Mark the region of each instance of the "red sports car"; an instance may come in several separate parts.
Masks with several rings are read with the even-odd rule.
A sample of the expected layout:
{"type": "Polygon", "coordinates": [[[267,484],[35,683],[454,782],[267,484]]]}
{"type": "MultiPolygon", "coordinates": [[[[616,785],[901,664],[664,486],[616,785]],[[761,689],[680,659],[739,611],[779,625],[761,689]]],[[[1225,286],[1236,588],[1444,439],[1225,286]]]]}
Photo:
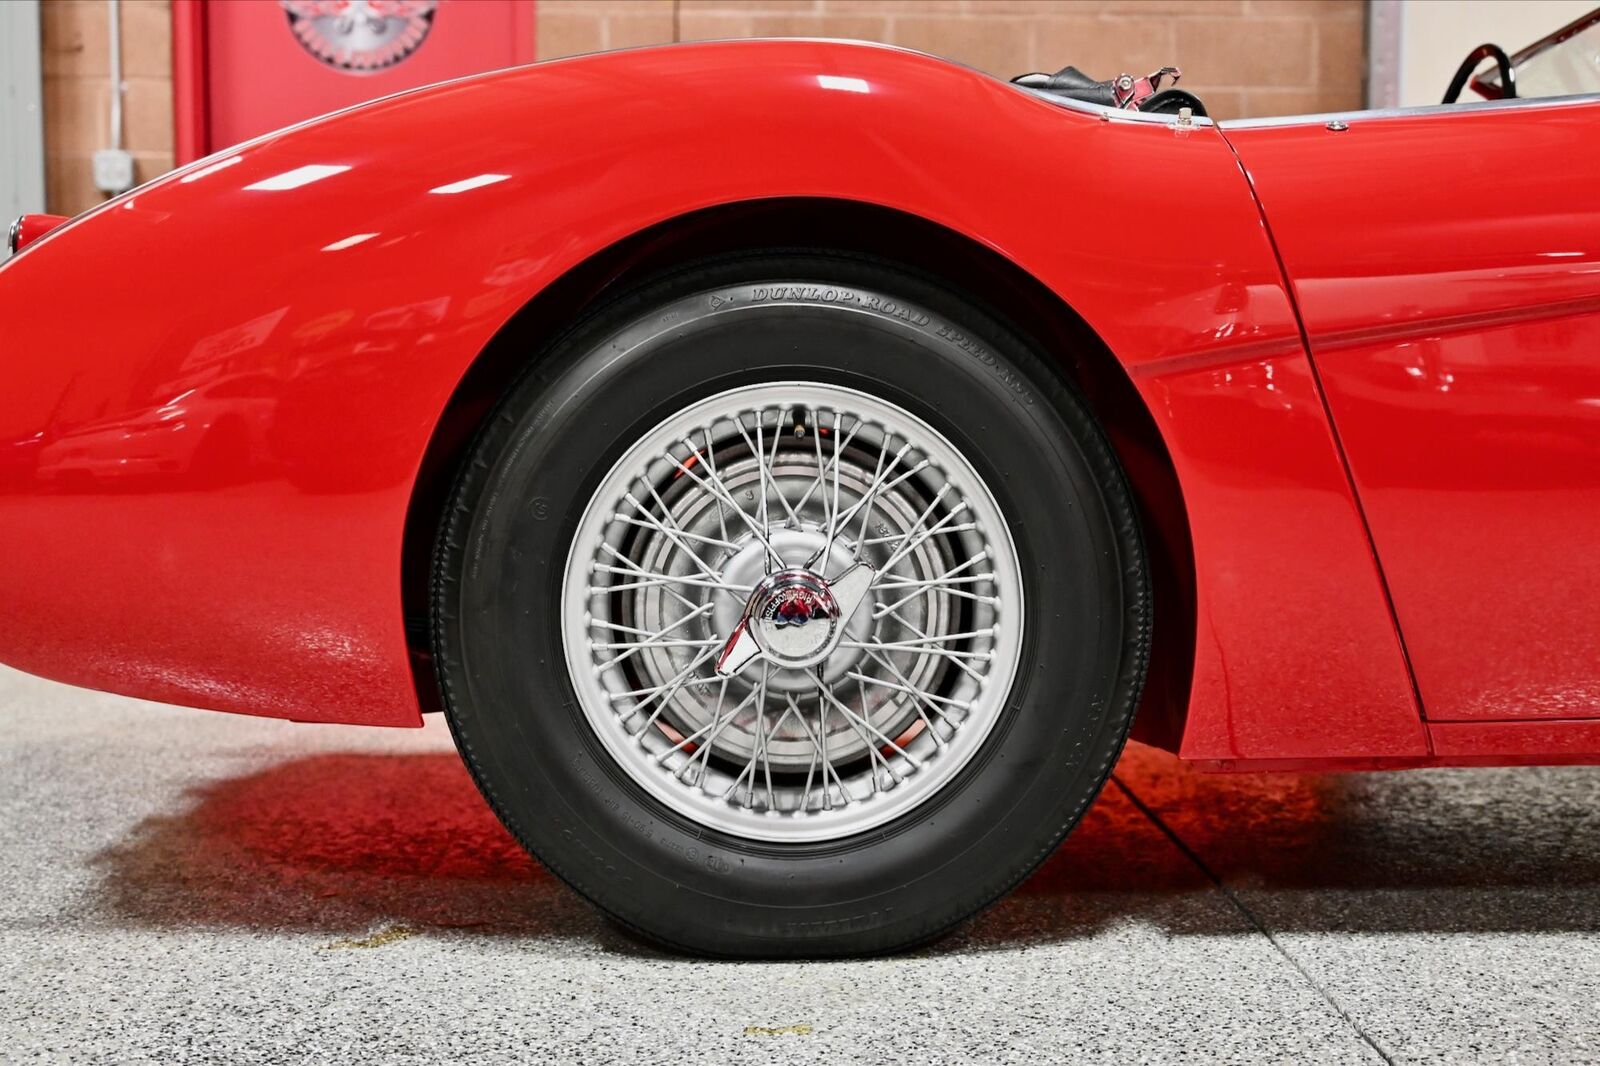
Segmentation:
{"type": "Polygon", "coordinates": [[[312,121],[198,161],[41,236],[53,219],[22,220],[23,251],[1,269],[0,659],[38,675],[155,700],[304,721],[410,726],[441,709],[485,798],[548,867],[625,924],[676,947],[735,956],[881,952],[933,938],[1013,886],[1055,847],[1095,797],[1129,734],[1217,771],[1600,761],[1600,119],[1599,12],[1476,79],[1489,102],[1218,124],[1166,72],[1099,83],[1073,69],[1006,82],[908,50],[823,41],[715,42],[583,57],[454,81],[312,121]]]}

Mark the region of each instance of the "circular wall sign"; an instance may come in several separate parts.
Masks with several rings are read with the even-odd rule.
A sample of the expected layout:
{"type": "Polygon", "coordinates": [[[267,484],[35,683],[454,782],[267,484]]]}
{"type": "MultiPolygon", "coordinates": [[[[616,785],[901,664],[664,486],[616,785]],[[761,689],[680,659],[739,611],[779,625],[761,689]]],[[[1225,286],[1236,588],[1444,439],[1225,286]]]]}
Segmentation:
{"type": "Polygon", "coordinates": [[[438,0],[280,0],[293,34],[308,54],[329,66],[346,73],[365,74],[388,68],[408,58],[419,48],[432,28],[438,0]]]}

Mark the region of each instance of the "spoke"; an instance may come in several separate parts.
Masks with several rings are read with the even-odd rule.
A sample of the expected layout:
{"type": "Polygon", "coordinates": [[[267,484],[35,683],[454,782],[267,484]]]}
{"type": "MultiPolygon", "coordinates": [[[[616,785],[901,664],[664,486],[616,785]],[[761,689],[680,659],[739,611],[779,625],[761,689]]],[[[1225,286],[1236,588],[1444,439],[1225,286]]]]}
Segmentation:
{"type": "Polygon", "coordinates": [[[827,471],[822,450],[822,436],[824,432],[821,409],[817,408],[812,413],[812,436],[817,466],[817,479],[801,498],[801,508],[814,490],[821,489],[822,498],[820,504],[824,512],[824,522],[831,527],[832,517],[827,508],[828,504],[826,487],[827,471]]]}
{"type": "Polygon", "coordinates": [[[944,704],[964,710],[971,710],[971,702],[927,693],[911,685],[900,671],[896,669],[886,660],[874,655],[873,658],[890,671],[900,684],[855,671],[848,672],[845,676],[860,682],[911,695],[928,705],[930,709],[944,716],[948,712],[934,704],[944,704]]]}
{"type": "MultiPolygon", "coordinates": [[[[607,564],[596,562],[592,564],[591,572],[607,572],[631,576],[638,575],[647,578],[665,578],[671,581],[672,575],[654,573],[647,571],[606,543],[601,543],[601,550],[628,568],[621,571],[607,564]]],[[[692,610],[699,606],[676,588],[663,585],[662,591],[676,600],[682,605],[692,610]]]]}
{"type": "MultiPolygon", "coordinates": [[[[914,693],[914,700],[912,706],[935,747],[936,751],[944,751],[949,744],[940,733],[926,711],[920,693],[914,693]]],[[[864,675],[852,674],[856,682],[863,709],[867,706],[864,675]]],[[[937,709],[928,704],[928,709],[940,714],[941,718],[948,722],[949,718],[937,709]]]]}
{"type": "Polygon", "coordinates": [[[691,613],[680,618],[662,629],[652,630],[592,618],[589,623],[591,627],[604,629],[609,631],[654,638],[662,636],[711,609],[711,604],[705,604],[691,613]]]}
{"type": "Polygon", "coordinates": [[[897,550],[885,564],[886,568],[891,566],[901,558],[909,554],[934,535],[952,532],[948,527],[959,515],[969,509],[969,502],[962,501],[934,525],[910,542],[897,550]]]}
{"type": "Polygon", "coordinates": [[[785,711],[770,728],[765,728],[766,716],[766,676],[771,667],[762,662],[762,681],[758,690],[762,693],[755,703],[755,737],[757,745],[750,755],[750,790],[746,797],[746,807],[755,802],[755,760],[759,754],[762,761],[762,769],[766,774],[766,810],[776,810],[779,801],[773,793],[773,762],[767,744],[772,735],[776,732],[789,711],[785,711]]]}
{"type": "MultiPolygon", "coordinates": [[[[949,641],[972,638],[973,634],[943,634],[932,636],[900,612],[899,607],[909,599],[914,598],[921,593],[915,593],[910,596],[886,607],[883,611],[874,613],[874,619],[885,616],[891,617],[912,633],[917,640],[899,643],[896,647],[904,647],[909,645],[935,646],[949,641]]],[[[945,656],[949,662],[976,680],[982,680],[981,675],[963,662],[956,653],[952,652],[945,656]]],[[[987,631],[990,636],[995,632],[995,627],[990,626],[987,631]]],[[[879,645],[886,648],[891,645],[879,645]]]]}
{"type": "MultiPolygon", "coordinates": [[[[865,538],[860,542],[864,545],[879,545],[902,539],[902,534],[892,534],[882,537],[865,538]]],[[[953,534],[972,531],[978,528],[974,521],[962,524],[949,527],[943,530],[947,534],[953,534]]]]}
{"type": "MultiPolygon", "coordinates": [[[[722,581],[686,576],[661,574],[637,569],[620,568],[603,564],[596,564],[595,569],[600,572],[631,576],[646,579],[636,585],[627,583],[604,587],[600,591],[617,591],[634,587],[680,585],[690,587],[717,589],[747,597],[752,590],[752,586],[733,585],[722,581]]],[[[698,605],[689,600],[679,597],[684,606],[694,608],[698,605]]]]}
{"type": "Polygon", "coordinates": [[[634,506],[650,527],[666,536],[671,543],[685,553],[698,569],[707,572],[711,571],[700,555],[682,541],[678,535],[681,530],[668,505],[664,502],[655,486],[644,475],[636,479],[646,490],[655,504],[660,507],[662,513],[659,518],[629,491],[624,494],[624,500],[634,506]]]}
{"type": "MultiPolygon", "coordinates": [[[[711,493],[728,504],[748,527],[755,538],[766,550],[773,561],[781,568],[785,564],[769,541],[765,530],[756,524],[755,520],[733,499],[719,479],[717,483],[713,484],[698,476],[688,467],[669,452],[663,452],[664,457],[702,489],[711,493]]],[[[685,439],[684,444],[692,449],[692,445],[685,439]]]]}
{"type": "MultiPolygon", "coordinates": [[[[721,502],[725,503],[737,513],[751,530],[764,536],[765,528],[758,525],[737,501],[717,470],[708,465],[708,472],[713,476],[709,482],[694,473],[690,467],[669,452],[662,453],[680,472],[694,481],[697,486],[710,493],[721,502]]],[[[697,451],[690,439],[682,438],[679,442],[693,453],[697,451]]]]}
{"type": "MultiPolygon", "coordinates": [[[[778,427],[774,429],[771,462],[768,461],[763,435],[765,408],[756,413],[756,438],[753,443],[740,422],[736,423],[738,430],[757,462],[761,499],[761,509],[760,520],[763,528],[770,529],[769,486],[787,512],[789,521],[793,525],[799,525],[798,516],[791,508],[778,485],[772,469],[776,461],[777,448],[781,437],[778,427]]],[[[780,429],[787,411],[780,411],[777,425],[780,429]]],[[[769,556],[766,572],[771,573],[771,560],[769,556]]]]}
{"type": "MultiPolygon", "coordinates": [[[[712,720],[683,738],[671,747],[654,758],[655,765],[660,765],[704,735],[715,724],[722,713],[723,698],[728,694],[728,680],[724,677],[721,688],[717,692],[717,714],[712,715],[712,720]]],[[[749,703],[748,695],[728,714],[736,714],[744,708],[744,704],[749,703]]]]}
{"type": "Polygon", "coordinates": [[[591,626],[616,631],[633,633],[639,635],[648,635],[650,639],[641,642],[635,647],[598,665],[597,669],[604,670],[612,668],[647,647],[662,646],[657,644],[658,640],[712,609],[710,604],[705,604],[662,629],[653,633],[633,627],[622,626],[618,624],[591,619],[591,626]]]}
{"type": "MultiPolygon", "coordinates": [[[[902,614],[896,609],[891,609],[886,613],[912,632],[916,637],[930,639],[929,634],[902,614]]],[[[951,665],[962,671],[975,680],[982,681],[982,674],[951,653],[945,657],[951,665]]]]}
{"type": "MultiPolygon", "coordinates": [[[[833,459],[834,487],[831,507],[829,513],[827,538],[821,550],[808,565],[814,566],[817,559],[827,559],[831,551],[839,524],[838,520],[840,505],[841,472],[840,451],[840,415],[836,407],[834,425],[834,455],[833,459]]],[[[862,422],[859,417],[852,433],[852,439],[859,432],[862,422]]]]}
{"type": "MultiPolygon", "coordinates": [[[[770,530],[770,506],[767,486],[770,473],[764,461],[763,443],[761,437],[764,420],[764,409],[757,412],[756,428],[757,436],[755,455],[758,471],[758,480],[761,495],[760,504],[760,521],[763,528],[770,530]]],[[[740,425],[742,435],[742,421],[740,425]]]]}
{"type": "MultiPolygon", "coordinates": [[[[681,584],[693,587],[721,588],[747,597],[754,587],[712,582],[699,579],[683,580],[673,577],[660,576],[649,579],[603,586],[589,586],[588,590],[590,595],[634,590],[645,588],[662,588],[668,586],[681,584]]],[[[613,568],[605,568],[604,572],[616,573],[632,576],[632,572],[613,568]]],[[[692,601],[685,600],[680,595],[679,600],[688,606],[693,606],[692,601]]]]}
{"type": "Polygon", "coordinates": [[[674,648],[699,647],[720,647],[723,641],[713,638],[707,639],[647,640],[643,641],[591,642],[591,647],[597,650],[610,650],[639,649],[647,647],[674,648]]]}
{"type": "MultiPolygon", "coordinates": [[[[869,763],[872,767],[871,772],[871,777],[874,794],[884,790],[878,776],[877,764],[881,763],[892,782],[898,783],[898,780],[881,752],[874,747],[870,737],[865,736],[859,728],[847,718],[847,722],[862,740],[869,754],[869,763]],[[876,755],[876,763],[872,760],[876,755]]],[[[857,689],[862,702],[861,706],[865,711],[866,703],[864,689],[858,682],[857,689]]],[[[828,693],[832,697],[831,685],[828,693]]]]}
{"type": "MultiPolygon", "coordinates": [[[[688,531],[679,527],[677,531],[680,537],[730,551],[735,551],[740,546],[734,542],[688,531]]],[[[614,520],[642,528],[652,529],[656,526],[618,511],[613,517],[614,520]]]]}
{"type": "Polygon", "coordinates": [[[991,573],[942,580],[903,579],[878,582],[874,587],[879,590],[889,590],[929,586],[948,586],[968,584],[975,584],[996,579],[995,575],[991,573]]]}
{"type": "MultiPolygon", "coordinates": [[[[600,548],[620,563],[620,567],[602,563],[594,563],[593,569],[600,572],[619,574],[663,583],[717,589],[742,594],[747,597],[753,587],[728,583],[717,578],[700,578],[689,575],[677,575],[647,570],[607,544],[602,544],[600,548]]],[[[681,602],[691,609],[700,605],[680,596],[681,602]]],[[[614,591],[614,587],[607,587],[605,591],[614,591]]]]}
{"type": "MultiPolygon", "coordinates": [[[[865,539],[867,525],[870,520],[871,502],[886,475],[885,464],[892,435],[885,430],[878,457],[868,489],[846,515],[835,524],[830,525],[829,534],[830,545],[838,529],[847,525],[856,511],[865,505],[860,535],[856,539],[856,556],[860,558],[860,549],[865,539]]],[[[910,445],[909,441],[895,456],[890,466],[898,462],[910,445]]]]}
{"type": "MultiPolygon", "coordinates": [[[[704,453],[707,465],[714,476],[721,480],[715,464],[715,454],[711,434],[711,428],[708,424],[704,429],[706,448],[704,453]]],[[[735,550],[737,546],[728,542],[728,533],[723,502],[717,500],[719,527],[721,532],[723,545],[731,550],[735,550]]]]}
{"type": "Polygon", "coordinates": [[[786,497],[778,486],[776,479],[776,463],[782,439],[782,428],[792,414],[792,409],[784,409],[774,427],[771,449],[767,464],[768,472],[779,500],[787,512],[789,523],[795,528],[803,524],[796,509],[789,504],[786,497]]]}
{"type": "MultiPolygon", "coordinates": [[[[868,683],[896,690],[913,695],[918,702],[918,713],[927,721],[921,710],[922,705],[936,713],[947,722],[951,721],[949,714],[937,704],[944,704],[971,713],[973,705],[970,701],[962,701],[925,692],[915,687],[889,659],[879,653],[868,651],[867,655],[890,673],[900,684],[896,685],[878,678],[856,672],[846,676],[855,676],[859,683],[868,683]]],[[[944,739],[933,729],[936,746],[943,747],[944,739]]],[[[928,721],[928,726],[932,731],[932,723],[928,721]]]]}
{"type": "MultiPolygon", "coordinates": [[[[708,649],[693,660],[671,680],[658,687],[656,692],[629,708],[629,713],[640,713],[653,702],[660,700],[663,707],[673,698],[696,669],[710,657],[714,649],[708,649]]],[[[636,738],[644,733],[642,729],[639,733],[633,734],[636,738]]],[[[654,722],[654,715],[650,721],[654,722]]]]}
{"type": "MultiPolygon", "coordinates": [[[[814,479],[805,492],[796,506],[796,508],[802,507],[809,501],[811,494],[819,488],[826,488],[826,477],[825,472],[820,478],[814,479]]],[[[842,440],[842,447],[848,447],[854,440],[864,423],[859,418],[851,433],[842,440]]],[[[834,468],[834,463],[830,462],[827,467],[834,468]]],[[[819,470],[822,469],[819,462],[819,470]]],[[[820,438],[817,443],[820,445],[820,438]]]]}
{"type": "MultiPolygon", "coordinates": [[[[762,758],[768,801],[768,810],[776,809],[776,804],[771,769],[771,761],[765,743],[762,749],[762,758]]],[[[769,666],[764,661],[759,689],[760,695],[757,705],[760,716],[764,719],[765,714],[769,666]]],[[[787,714],[787,709],[773,725],[768,733],[768,737],[774,732],[787,714]]]]}
{"type": "MultiPolygon", "coordinates": [[[[829,512],[829,533],[823,557],[827,556],[827,549],[831,548],[837,517],[839,513],[841,481],[841,415],[836,407],[834,413],[834,450],[833,459],[834,487],[833,496],[829,512]]],[[[856,426],[852,433],[852,441],[855,434],[859,432],[861,422],[858,418],[856,426]]]]}
{"type": "MultiPolygon", "coordinates": [[[[800,808],[802,812],[809,809],[809,801],[812,779],[818,764],[819,752],[817,746],[813,744],[811,757],[809,761],[805,784],[801,793],[800,808]]],[[[792,711],[796,710],[795,702],[790,695],[785,713],[785,717],[792,711]]],[[[809,735],[809,730],[804,726],[803,716],[797,715],[801,720],[801,728],[809,735]]],[[[824,788],[826,791],[826,768],[823,772],[824,782],[824,788]]]]}
{"type": "MultiPolygon", "coordinates": [[[[686,679],[683,674],[679,674],[680,679],[660,702],[647,720],[632,736],[636,739],[641,738],[655,723],[659,717],[666,709],[681,688],[686,679]]],[[[692,663],[686,669],[685,673],[692,671],[696,665],[692,663]]],[[[635,706],[636,711],[642,708],[643,704],[635,706]]]]}
{"type": "MultiPolygon", "coordinates": [[[[819,691],[818,700],[818,734],[820,741],[819,759],[825,769],[832,768],[836,779],[839,780],[843,802],[848,804],[850,797],[839,777],[837,768],[832,766],[827,749],[827,740],[828,734],[826,716],[826,707],[822,700],[819,691]]],[[[831,809],[831,793],[825,789],[824,794],[825,809],[831,809]]],[[[823,781],[826,786],[826,773],[823,781]]]]}
{"type": "MultiPolygon", "coordinates": [[[[847,806],[853,799],[844,784],[842,778],[826,757],[826,738],[825,729],[820,739],[812,730],[791,693],[785,696],[800,726],[812,743],[816,761],[822,771],[822,793],[825,809],[832,810],[831,787],[828,783],[828,772],[832,771],[834,779],[840,789],[842,804],[847,806]]],[[[808,808],[811,777],[809,770],[802,800],[802,809],[808,808]]],[[[822,704],[819,696],[819,724],[823,724],[822,704]]]]}
{"type": "Polygon", "coordinates": [[[890,644],[874,642],[840,641],[839,647],[889,651],[906,654],[935,655],[982,661],[990,661],[993,657],[991,652],[960,652],[947,649],[932,647],[908,646],[901,644],[890,644]]]}
{"type": "Polygon", "coordinates": [[[752,748],[751,755],[745,766],[733,780],[721,796],[725,800],[729,799],[744,781],[748,774],[751,784],[746,790],[746,799],[743,805],[748,809],[753,803],[756,764],[762,753],[761,742],[763,738],[764,716],[758,708],[755,721],[756,727],[756,738],[752,748]]]}
{"type": "Polygon", "coordinates": [[[949,634],[929,635],[924,633],[915,639],[887,642],[876,642],[870,646],[892,650],[916,647],[926,647],[959,640],[974,640],[986,637],[991,637],[997,632],[997,627],[988,627],[984,629],[949,634]]]}
{"type": "MultiPolygon", "coordinates": [[[[921,762],[880,731],[868,720],[857,714],[835,696],[830,685],[824,682],[819,690],[824,698],[840,711],[847,721],[862,737],[869,752],[881,762],[894,780],[898,782],[904,779],[894,773],[892,766],[872,742],[867,733],[878,738],[880,742],[900,755],[916,769],[921,769],[921,762]]],[[[876,774],[874,780],[876,785],[876,774]]]]}
{"type": "Polygon", "coordinates": [[[909,442],[896,453],[888,465],[869,487],[868,492],[840,518],[841,527],[847,525],[853,520],[857,512],[865,508],[862,514],[861,538],[865,538],[865,530],[870,519],[871,507],[876,498],[896,488],[901,484],[931,465],[928,460],[921,460],[890,481],[884,481],[895,466],[911,447],[909,442]]]}
{"type": "MultiPolygon", "coordinates": [[[[755,734],[750,757],[744,768],[723,793],[723,800],[732,797],[748,774],[749,780],[744,805],[747,810],[753,805],[758,762],[766,766],[768,752],[766,741],[767,731],[765,725],[765,688],[767,676],[767,665],[764,661],[762,679],[756,691],[760,693],[755,714],[755,734]]],[[[768,766],[767,778],[770,802],[771,794],[770,766],[768,766]]]]}
{"type": "Polygon", "coordinates": [[[672,684],[673,678],[665,682],[636,689],[608,693],[607,697],[612,703],[639,696],[646,696],[658,693],[672,684]]]}
{"type": "MultiPolygon", "coordinates": [[[[639,583],[639,587],[661,585],[679,585],[720,590],[748,597],[754,586],[736,585],[721,581],[680,575],[671,575],[645,571],[639,568],[628,569],[598,563],[595,569],[602,572],[638,577],[647,579],[639,583]]],[[[602,591],[615,591],[636,586],[626,584],[602,587],[602,591]]],[[[695,607],[692,601],[684,601],[684,606],[695,607]]]]}
{"type": "MultiPolygon", "coordinates": [[[[772,784],[767,739],[776,728],[776,722],[770,730],[765,727],[764,703],[759,702],[756,714],[756,736],[751,755],[744,768],[724,792],[722,798],[726,800],[734,796],[741,784],[745,784],[744,808],[749,809],[754,805],[754,795],[757,785],[757,766],[765,767],[769,810],[775,809],[775,798],[772,784]]],[[[787,716],[786,710],[783,717],[787,716]]]]}
{"type": "MultiPolygon", "coordinates": [[[[940,488],[925,508],[899,538],[899,542],[901,549],[919,531],[950,489],[948,482],[940,488]]],[[[886,576],[891,568],[902,556],[898,547],[879,569],[880,577],[886,576]]]]}
{"type": "Polygon", "coordinates": [[[1000,597],[992,595],[984,595],[952,588],[940,587],[931,587],[914,594],[918,596],[923,595],[936,594],[956,598],[965,599],[988,605],[996,605],[1001,602],[1000,597]]]}
{"type": "MultiPolygon", "coordinates": [[[[880,591],[892,589],[915,588],[912,592],[891,604],[876,607],[873,614],[874,618],[883,616],[931,590],[950,592],[944,585],[962,572],[989,557],[986,549],[972,556],[967,560],[946,570],[935,578],[911,582],[884,582],[877,585],[880,591]]],[[[999,603],[998,596],[985,597],[970,593],[958,594],[984,602],[999,603]]],[[[980,579],[994,577],[989,575],[971,575],[980,579]]]]}
{"type": "Polygon", "coordinates": [[[630,493],[625,494],[625,499],[636,507],[651,526],[661,533],[687,556],[690,562],[707,578],[713,580],[720,580],[720,575],[704,561],[702,557],[685,543],[679,536],[680,530],[670,511],[653,486],[645,481],[645,486],[653,499],[662,509],[669,526],[659,520],[630,493]]]}
{"type": "MultiPolygon", "coordinates": [[[[700,765],[695,777],[695,786],[703,787],[705,775],[709,767],[709,759],[715,748],[715,743],[724,728],[735,719],[738,715],[753,699],[755,695],[753,691],[725,714],[716,714],[710,726],[711,732],[704,743],[675,775],[682,781],[687,772],[698,761],[700,765]]],[[[725,686],[719,695],[718,710],[722,705],[726,690],[725,686]]]]}

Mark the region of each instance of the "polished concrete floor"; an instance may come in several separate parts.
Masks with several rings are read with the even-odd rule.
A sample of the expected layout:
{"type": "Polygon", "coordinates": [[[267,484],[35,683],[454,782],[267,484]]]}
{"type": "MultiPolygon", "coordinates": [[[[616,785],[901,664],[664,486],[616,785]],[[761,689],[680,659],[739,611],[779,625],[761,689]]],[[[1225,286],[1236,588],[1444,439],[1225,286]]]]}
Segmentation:
{"type": "Polygon", "coordinates": [[[626,938],[519,852],[474,793],[439,722],[419,732],[308,726],[165,708],[57,686],[0,669],[0,1062],[304,1063],[563,1062],[591,1063],[936,1062],[1592,1062],[1600,1060],[1600,770],[1441,771],[1359,776],[1209,777],[1136,747],[1072,839],[1019,892],[952,938],[911,957],[845,963],[733,964],[666,956],[626,938]]]}

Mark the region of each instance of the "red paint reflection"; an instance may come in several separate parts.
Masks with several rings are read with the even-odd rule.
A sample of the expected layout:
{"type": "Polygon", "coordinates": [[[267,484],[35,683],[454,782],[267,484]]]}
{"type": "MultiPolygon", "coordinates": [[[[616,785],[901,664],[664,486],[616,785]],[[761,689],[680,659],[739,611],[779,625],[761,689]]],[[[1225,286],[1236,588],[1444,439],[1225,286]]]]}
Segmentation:
{"type": "MultiPolygon", "coordinates": [[[[129,841],[107,853],[105,890],[116,913],[145,923],[343,930],[362,929],[377,921],[560,936],[597,929],[598,915],[526,855],[490,812],[454,753],[417,755],[327,754],[299,758],[194,790],[195,805],[184,813],[146,819],[129,841]]],[[[973,939],[999,941],[1040,935],[1039,906],[1048,912],[1043,924],[1057,935],[1076,933],[1142,906],[1138,899],[1209,890],[1209,883],[1114,786],[1094,805],[1069,841],[1014,896],[969,932],[973,939]]],[[[1138,790],[1167,772],[1196,777],[1165,754],[1134,746],[1118,771],[1138,790]]]]}
{"type": "MultiPolygon", "coordinates": [[[[1325,775],[1210,775],[1198,773],[1169,754],[1138,744],[1129,744],[1114,772],[1115,778],[1176,831],[1190,849],[1207,858],[1207,865],[1228,836],[1255,843],[1270,835],[1273,854],[1314,853],[1338,824],[1339,777],[1325,775]],[[1227,812],[1226,820],[1204,818],[1207,811],[1227,812]]],[[[1212,881],[1177,848],[1116,783],[1110,783],[1069,839],[1022,885],[1021,893],[1052,895],[1102,891],[1110,889],[1156,893],[1205,889],[1212,881]]],[[[1284,871],[1297,868],[1291,861],[1284,871]]]]}
{"type": "Polygon", "coordinates": [[[454,753],[418,755],[328,754],[294,759],[246,776],[210,784],[193,792],[197,802],[187,813],[146,819],[127,842],[105,854],[107,904],[118,915],[154,925],[216,925],[276,929],[359,930],[381,920],[421,927],[478,927],[509,932],[586,933],[596,925],[587,908],[534,863],[492,816],[454,753]]]}
{"type": "Polygon", "coordinates": [[[208,788],[188,824],[197,850],[212,853],[219,849],[303,876],[354,874],[457,880],[527,881],[546,876],[490,813],[454,754],[399,756],[334,754],[296,760],[256,775],[208,788]]]}
{"type": "MultiPolygon", "coordinates": [[[[1182,933],[1229,934],[1246,931],[1237,911],[1215,891],[1210,870],[1280,929],[1590,929],[1600,905],[1600,846],[1573,832],[1592,807],[1598,774],[1577,769],[1343,775],[1207,775],[1153,748],[1131,745],[1116,769],[1117,784],[1109,784],[1070,838],[1012,895],[948,943],[966,949],[1085,936],[1132,921],[1182,933]],[[1557,893],[1578,894],[1582,908],[1555,906],[1557,893]],[[1178,848],[1140,806],[1146,807],[1183,842],[1178,848]],[[1541,814],[1519,818],[1535,793],[1541,814]]],[[[621,939],[596,912],[530,859],[493,817],[453,752],[421,755],[329,754],[298,758],[198,789],[191,810],[146,819],[126,842],[105,854],[101,905],[116,920],[164,927],[206,925],[279,930],[356,931],[386,920],[420,928],[469,928],[495,934],[621,939]]]]}

